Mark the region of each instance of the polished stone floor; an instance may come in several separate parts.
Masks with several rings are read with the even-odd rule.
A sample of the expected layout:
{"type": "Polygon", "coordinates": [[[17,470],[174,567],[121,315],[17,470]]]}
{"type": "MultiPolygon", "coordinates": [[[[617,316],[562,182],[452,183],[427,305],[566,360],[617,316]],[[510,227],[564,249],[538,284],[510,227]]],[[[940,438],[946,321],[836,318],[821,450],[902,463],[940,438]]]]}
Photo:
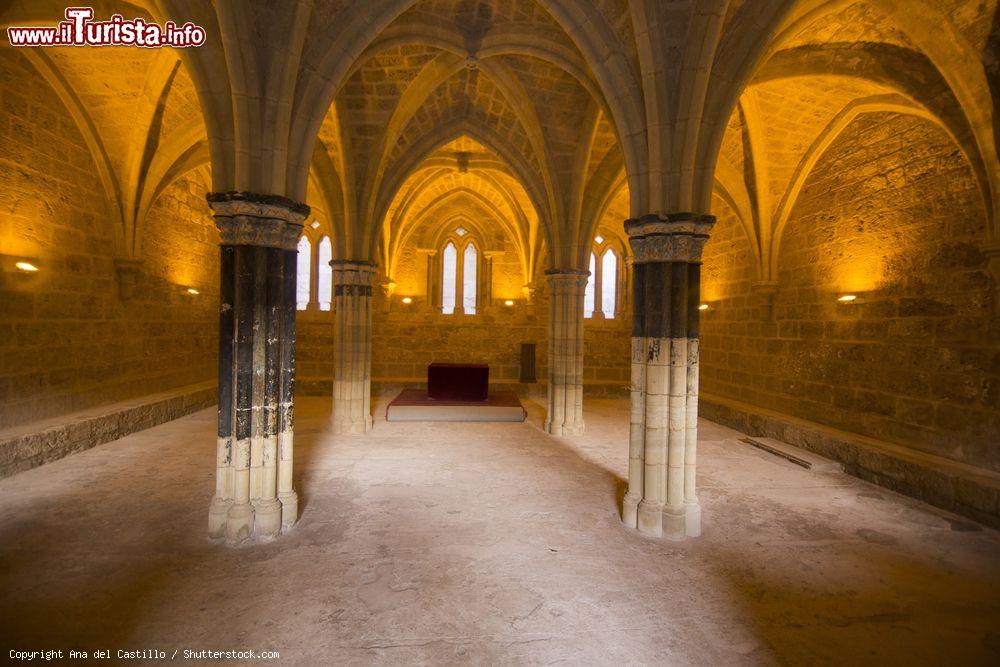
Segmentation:
{"type": "Polygon", "coordinates": [[[182,657],[185,649],[278,651],[287,665],[448,664],[908,664],[1000,664],[1000,534],[844,475],[813,473],[736,441],[739,433],[707,422],[702,424],[699,475],[704,516],[704,537],[683,544],[646,538],[620,524],[617,507],[628,462],[626,401],[587,401],[587,434],[577,439],[552,438],[541,431],[542,407],[531,402],[526,424],[384,423],[384,398],[376,408],[376,428],[370,435],[333,437],[324,432],[327,401],[300,400],[296,460],[302,515],[296,528],[275,543],[233,549],[205,539],[206,512],[213,487],[214,410],[202,412],[0,481],[0,636],[5,659],[9,649],[156,649],[182,657]]]}

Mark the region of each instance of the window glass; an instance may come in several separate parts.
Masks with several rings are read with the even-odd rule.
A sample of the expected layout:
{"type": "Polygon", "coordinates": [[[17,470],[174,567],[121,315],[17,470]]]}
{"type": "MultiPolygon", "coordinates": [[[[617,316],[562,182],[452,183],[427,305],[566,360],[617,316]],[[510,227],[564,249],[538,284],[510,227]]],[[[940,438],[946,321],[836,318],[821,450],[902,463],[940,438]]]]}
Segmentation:
{"type": "Polygon", "coordinates": [[[617,264],[618,262],[616,254],[612,249],[608,249],[604,254],[602,260],[602,298],[601,307],[605,318],[612,319],[615,317],[615,313],[617,278],[617,264]]]}
{"type": "Polygon", "coordinates": [[[476,310],[477,266],[477,251],[473,243],[469,243],[464,251],[463,266],[463,309],[466,314],[475,314],[476,310]]]}
{"type": "Polygon", "coordinates": [[[325,311],[329,311],[331,307],[332,297],[332,268],[329,263],[332,259],[332,245],[329,237],[323,237],[320,241],[318,247],[318,261],[319,293],[318,298],[321,310],[325,311]]]}
{"type": "Polygon", "coordinates": [[[584,317],[589,318],[593,316],[595,305],[596,260],[595,254],[591,253],[589,267],[590,274],[587,280],[584,296],[584,317]]]}
{"type": "Polygon", "coordinates": [[[442,254],[443,260],[442,289],[442,314],[453,314],[456,306],[457,268],[457,251],[453,243],[449,242],[445,247],[442,254]]]}
{"type": "Polygon", "coordinates": [[[305,310],[309,302],[310,292],[311,250],[311,244],[309,240],[306,236],[302,236],[297,244],[296,293],[296,306],[297,310],[305,310]]]}

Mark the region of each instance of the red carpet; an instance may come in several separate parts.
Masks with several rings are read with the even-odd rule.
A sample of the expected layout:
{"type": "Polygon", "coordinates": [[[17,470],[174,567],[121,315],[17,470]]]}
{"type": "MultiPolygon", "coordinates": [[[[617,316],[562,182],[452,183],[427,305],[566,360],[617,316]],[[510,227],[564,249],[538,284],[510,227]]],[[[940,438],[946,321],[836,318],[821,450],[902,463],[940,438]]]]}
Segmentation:
{"type": "Polygon", "coordinates": [[[468,422],[523,422],[526,417],[526,413],[515,392],[510,390],[495,390],[490,392],[486,401],[443,400],[430,398],[425,391],[414,389],[405,389],[387,406],[386,421],[445,421],[468,422]]]}

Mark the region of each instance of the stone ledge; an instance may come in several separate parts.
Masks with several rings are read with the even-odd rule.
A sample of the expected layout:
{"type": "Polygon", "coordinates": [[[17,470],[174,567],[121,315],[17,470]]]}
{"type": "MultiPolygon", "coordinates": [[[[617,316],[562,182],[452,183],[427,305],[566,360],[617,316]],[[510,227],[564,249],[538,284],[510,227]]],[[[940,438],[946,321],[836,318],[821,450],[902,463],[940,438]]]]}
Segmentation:
{"type": "Polygon", "coordinates": [[[858,434],[854,434],[728,399],[724,399],[702,393],[699,397],[699,416],[742,431],[748,435],[770,437],[841,462],[846,473],[996,528],[1000,528],[1000,473],[858,434]]]}
{"type": "Polygon", "coordinates": [[[215,404],[217,397],[216,382],[209,381],[185,386],[169,391],[105,405],[74,413],[0,430],[0,478],[6,477],[151,427],[215,404]]]}

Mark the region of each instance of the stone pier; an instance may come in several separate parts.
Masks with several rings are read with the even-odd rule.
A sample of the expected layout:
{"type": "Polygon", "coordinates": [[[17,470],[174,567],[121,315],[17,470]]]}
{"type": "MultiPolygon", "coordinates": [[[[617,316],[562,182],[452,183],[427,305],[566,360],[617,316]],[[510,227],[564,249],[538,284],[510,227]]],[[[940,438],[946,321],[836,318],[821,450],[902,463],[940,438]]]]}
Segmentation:
{"type": "Polygon", "coordinates": [[[309,207],[281,197],[239,192],[209,193],[208,198],[220,233],[219,390],[216,487],[209,514],[209,536],[237,543],[253,538],[270,539],[292,526],[297,518],[297,496],[292,486],[293,410],[295,371],[296,247],[309,207]]]}
{"type": "Polygon", "coordinates": [[[589,271],[551,271],[546,273],[549,291],[550,309],[548,369],[548,408],[544,430],[554,435],[578,435],[584,432],[583,409],[583,370],[584,346],[583,313],[584,293],[589,271]]]}
{"type": "Polygon", "coordinates": [[[630,400],[630,452],[628,490],[623,502],[623,522],[647,534],[678,539],[700,535],[701,516],[696,489],[697,413],[699,340],[700,262],[702,250],[715,220],[712,216],[681,213],[665,215],[650,215],[625,222],[633,253],[633,320],[630,400]]]}
{"type": "Polygon", "coordinates": [[[376,270],[375,264],[363,261],[335,260],[330,263],[333,269],[334,361],[332,431],[336,433],[364,433],[372,429],[371,399],[372,285],[376,270]]]}

